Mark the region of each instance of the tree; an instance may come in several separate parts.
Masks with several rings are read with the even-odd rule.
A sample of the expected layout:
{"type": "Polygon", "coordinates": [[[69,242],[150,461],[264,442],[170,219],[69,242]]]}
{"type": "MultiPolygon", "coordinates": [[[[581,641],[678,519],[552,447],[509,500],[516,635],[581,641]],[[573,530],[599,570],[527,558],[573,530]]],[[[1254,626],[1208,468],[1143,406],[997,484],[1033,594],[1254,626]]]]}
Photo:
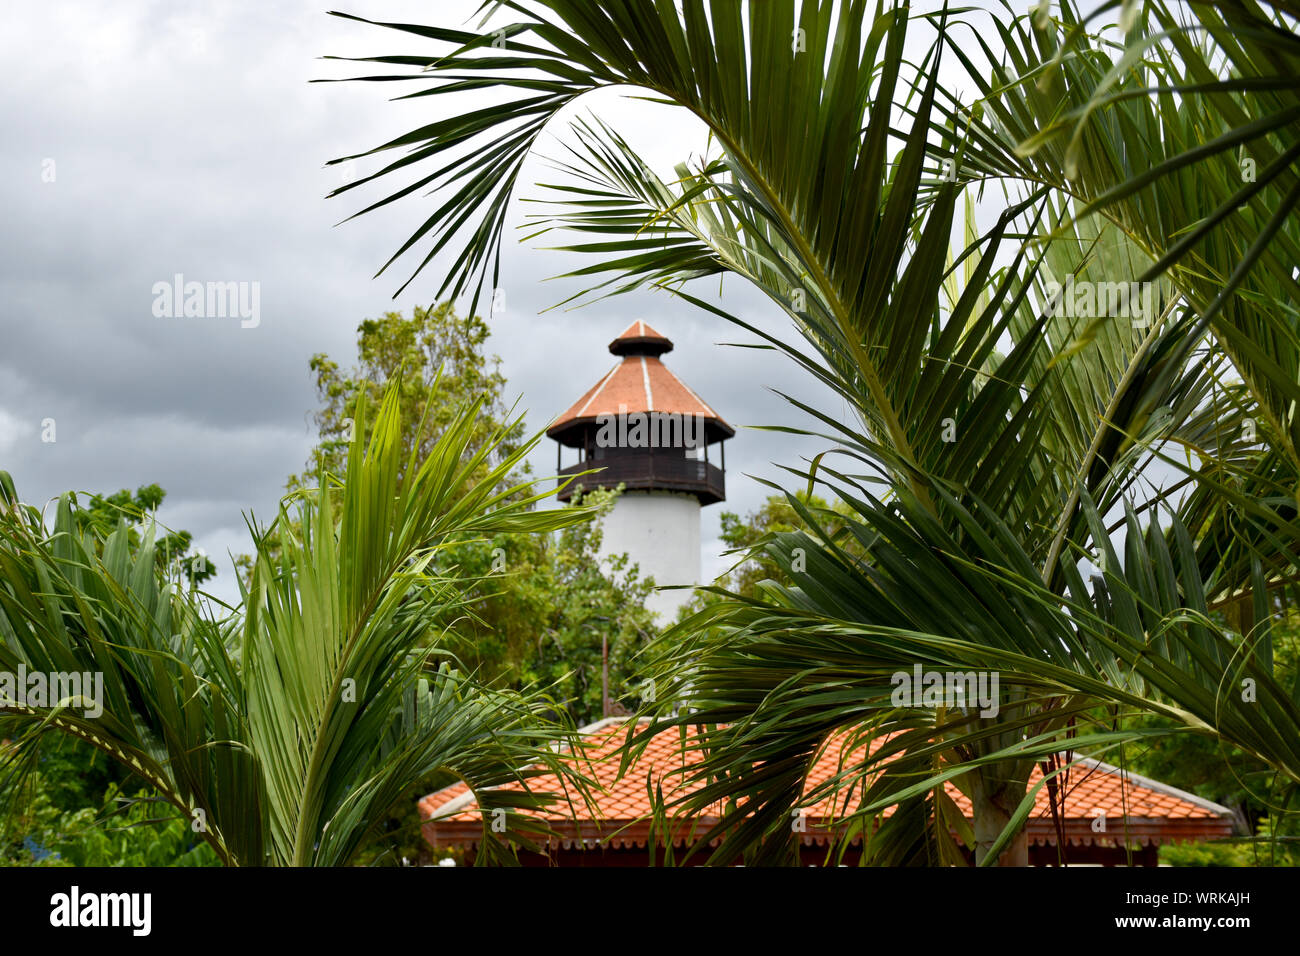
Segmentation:
{"type": "Polygon", "coordinates": [[[488,858],[502,859],[506,840],[527,840],[540,825],[517,811],[546,802],[540,794],[517,799],[492,787],[546,767],[567,774],[553,745],[565,738],[564,728],[543,716],[548,703],[537,696],[487,689],[436,658],[428,637],[447,608],[463,604],[469,580],[433,570],[434,557],[448,542],[504,532],[548,532],[591,517],[584,509],[534,509],[544,496],[527,484],[500,488],[540,435],[503,457],[496,441],[468,451],[477,434],[478,405],[461,408],[422,461],[403,452],[398,389],[389,388],[372,429],[363,402],[358,405],[357,432],[370,440],[352,442],[343,475],[285,498],[272,530],[280,532],[273,550],[265,534],[255,536],[256,558],[243,602],[226,618],[216,619],[189,593],[158,581],[151,533],[133,554],[121,528],[101,542],[92,531],[79,531],[72,497],[62,498],[52,533],[36,509],[20,504],[7,474],[0,477],[0,667],[12,673],[100,672],[103,692],[55,701],[33,696],[4,702],[6,713],[22,726],[1,771],[32,758],[43,735],[60,732],[89,742],[148,782],[158,797],[177,809],[226,865],[339,865],[353,858],[385,811],[420,781],[438,773],[468,782],[485,802],[484,843],[488,858]]]}
{"type": "MultiPolygon", "coordinates": [[[[749,597],[757,596],[761,583],[780,574],[780,568],[768,558],[762,546],[778,534],[810,529],[784,494],[767,496],[761,507],[744,518],[733,512],[723,512],[720,517],[720,539],[727,547],[728,553],[744,556],[717,584],[727,591],[749,597]]],[[[831,511],[826,502],[814,494],[796,494],[796,500],[804,506],[825,513],[831,511]]]]}
{"type": "Polygon", "coordinates": [[[516,20],[484,35],[420,25],[383,24],[445,45],[428,57],[368,57],[400,71],[364,79],[415,83],[428,105],[490,86],[503,96],[494,106],[458,111],[361,155],[409,146],[418,152],[366,181],[435,163],[455,191],[398,254],[422,240],[457,250],[442,287],[453,295],[498,284],[500,234],[523,160],[553,116],[592,90],[629,85],[706,123],[718,152],[661,179],[615,130],[596,119],[574,124],[576,144],[531,231],[579,234],[566,248],[600,257],[580,271],[593,294],[654,285],[751,330],[834,390],[855,416],[800,405],[836,450],[795,473],[845,502],[843,515],[786,498],[806,528],[776,534],[761,547],[785,582],[756,596],[727,595],[663,637],[659,686],[689,688],[689,714],[663,694],[641,742],[671,723],[719,725],[688,778],[710,784],[671,809],[699,813],[725,795],[728,807],[692,848],[720,861],[787,862],[793,858],[792,808],[861,786],[857,824],[879,826],[867,849],[874,862],[959,862],[943,788],[949,780],[972,797],[976,861],[1022,864],[1030,770],[1067,747],[1093,753],[1178,731],[1222,740],[1300,784],[1300,708],[1272,664],[1272,593],[1294,600],[1297,480],[1293,416],[1300,366],[1297,302],[1297,36],[1286,6],[1190,4],[1186,23],[1165,4],[1124,6],[1121,42],[1088,32],[1073,9],[993,18],[993,29],[898,5],[740,0],[674,5],[642,0],[522,0],[504,5],[516,20]],[[999,714],[893,704],[890,676],[919,664],[937,671],[995,670],[1003,677],[999,714]],[[689,281],[728,273],[750,283],[787,312],[799,337],[768,336],[690,290],[689,281]],[[823,746],[846,731],[880,746],[837,779],[805,792],[806,775],[823,746]],[[1149,307],[1099,310],[1061,304],[1076,282],[1091,290],[1137,287],[1149,307]],[[1168,727],[1080,725],[1100,703],[1166,719],[1168,727]],[[981,92],[974,105],[939,87],[940,64],[955,59],[981,92]],[[989,183],[1010,195],[981,233],[972,202],[989,183]],[[1248,184],[1221,154],[1249,143],[1262,173],[1248,184]],[[905,37],[928,30],[929,50],[918,62],[905,56],[905,37]],[[1223,604],[1246,610],[1238,631],[1211,616],[1223,604]],[[1176,488],[1155,485],[1156,463],[1183,471],[1176,488]]]}
{"type": "MultiPolygon", "coordinates": [[[[152,522],[167,493],[157,483],[139,487],[133,495],[127,488],[110,495],[90,495],[85,506],[74,511],[80,531],[92,530],[96,538],[105,539],[120,525],[126,529],[129,547],[134,551],[139,548],[148,522],[152,522]]],[[[181,530],[155,535],[154,550],[158,573],[165,576],[174,573],[184,577],[192,587],[216,576],[217,566],[203,554],[191,552],[193,538],[189,531],[181,530]]]]}
{"type": "MultiPolygon", "coordinates": [[[[505,378],[498,370],[499,359],[484,352],[491,331],[479,316],[458,317],[451,303],[441,303],[429,309],[416,306],[410,319],[391,310],[378,319],[366,318],[357,327],[357,365],[345,370],[326,353],[315,353],[309,362],[321,406],[312,413],[320,437],[309,453],[303,473],[289,475],[285,488],[291,492],[320,485],[321,474],[339,474],[345,466],[350,443],[357,437],[366,442],[370,436],[357,434],[358,412],[363,402],[374,406],[390,388],[398,393],[403,449],[418,449],[418,461],[423,461],[464,403],[479,401],[482,407],[469,446],[471,453],[498,439],[498,458],[517,451],[523,436],[523,420],[511,422],[504,401],[505,378]],[[428,400],[434,393],[441,397],[435,404],[428,400]]],[[[239,573],[247,582],[255,556],[244,553],[234,560],[239,573]]],[[[522,462],[519,475],[502,476],[503,486],[529,474],[529,464],[522,462]]],[[[266,546],[275,550],[274,534],[266,540],[266,546]]]]}
{"type": "MultiPolygon", "coordinates": [[[[442,649],[489,686],[517,689],[544,686],[567,715],[581,724],[603,715],[602,684],[608,684],[614,703],[635,690],[634,656],[658,632],[644,603],[652,585],[623,557],[604,567],[598,559],[601,531],[596,523],[581,523],[549,536],[504,531],[492,537],[448,542],[433,561],[446,574],[465,574],[479,583],[472,587],[463,606],[450,607],[438,621],[442,649]],[[602,661],[602,645],[608,649],[608,663],[602,661]]],[[[417,308],[411,319],[394,312],[358,325],[358,365],[345,374],[329,356],[318,353],[311,362],[322,407],[314,414],[322,437],[307,461],[312,474],[336,472],[357,405],[390,388],[396,391],[404,453],[422,461],[450,421],[452,402],[479,399],[482,408],[468,449],[473,452],[500,434],[500,454],[512,454],[521,444],[522,422],[509,423],[504,397],[507,381],[486,349],[491,332],[481,318],[459,319],[449,302],[430,309],[417,308]],[[426,415],[429,394],[436,390],[440,400],[426,415]]],[[[594,515],[612,507],[612,493],[602,492],[588,498],[594,515]]],[[[517,483],[528,471],[526,461],[501,484],[517,483]]],[[[289,488],[302,487],[304,476],[290,476],[289,488]]]]}
{"type": "MultiPolygon", "coordinates": [[[[168,823],[139,810],[150,802],[148,793],[128,770],[108,760],[89,743],[65,736],[28,758],[33,771],[29,787],[0,798],[0,804],[26,807],[11,820],[0,819],[0,856],[19,862],[84,865],[167,865],[185,859],[207,859],[212,853],[204,844],[194,852],[194,841],[182,839],[189,825],[179,818],[168,823]],[[106,830],[114,830],[124,813],[131,819],[116,836],[94,826],[97,820],[111,821],[106,830]],[[124,788],[135,795],[122,806],[124,788]]],[[[132,492],[125,488],[109,495],[78,495],[79,506],[72,511],[76,530],[96,545],[97,555],[103,557],[102,543],[117,531],[124,535],[130,553],[137,556],[147,536],[152,536],[155,571],[162,583],[185,581],[191,589],[216,575],[216,565],[202,553],[191,553],[192,535],[185,530],[160,533],[154,517],[167,495],[158,484],[149,484],[132,492]]],[[[8,740],[12,719],[0,715],[0,743],[8,740]]],[[[0,776],[0,789],[14,786],[16,781],[0,776]]]]}
{"type": "MultiPolygon", "coordinates": [[[[450,551],[460,568],[484,579],[484,586],[456,620],[448,622],[448,648],[474,672],[490,683],[516,687],[545,686],[578,725],[604,717],[606,693],[613,713],[625,713],[639,701],[638,668],[644,664],[641,653],[659,631],[645,601],[653,586],[623,554],[603,563],[599,554],[602,531],[598,520],[574,525],[551,537],[505,534],[450,551]]],[[[604,516],[613,503],[614,493],[596,490],[576,503],[604,516]]]]}
{"type": "Polygon", "coordinates": [[[450,301],[428,309],[416,306],[409,320],[397,312],[388,312],[378,319],[364,319],[357,328],[358,365],[345,373],[328,355],[319,352],[309,360],[321,406],[313,415],[321,437],[309,456],[304,474],[289,476],[289,489],[313,485],[319,472],[339,473],[344,466],[362,401],[374,406],[389,387],[398,389],[403,447],[418,450],[417,460],[423,461],[465,403],[481,400],[481,411],[467,449],[472,454],[491,444],[496,450],[486,467],[514,453],[523,439],[523,420],[514,420],[505,436],[495,435],[509,417],[503,394],[506,383],[495,356],[487,356],[484,349],[491,332],[480,316],[458,317],[450,301]],[[436,391],[441,400],[430,407],[428,396],[436,391]]]}
{"type": "Polygon", "coordinates": [[[209,866],[217,864],[216,854],[192,829],[189,820],[146,790],[136,787],[124,793],[122,778],[130,776],[93,748],[66,737],[40,756],[37,767],[24,779],[22,792],[7,798],[18,812],[0,820],[0,866],[209,866]]]}

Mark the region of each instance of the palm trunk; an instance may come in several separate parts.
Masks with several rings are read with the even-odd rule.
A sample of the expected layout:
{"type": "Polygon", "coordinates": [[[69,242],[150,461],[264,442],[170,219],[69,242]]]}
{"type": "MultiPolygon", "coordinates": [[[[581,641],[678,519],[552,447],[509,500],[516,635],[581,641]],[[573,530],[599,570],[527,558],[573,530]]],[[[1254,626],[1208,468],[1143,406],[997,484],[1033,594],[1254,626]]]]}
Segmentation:
{"type": "MultiPolygon", "coordinates": [[[[982,771],[974,774],[974,783],[972,791],[973,827],[976,843],[975,855],[977,865],[983,864],[999,834],[1007,825],[1026,792],[1026,782],[993,778],[993,774],[982,771]]],[[[1009,843],[1004,847],[995,865],[1000,866],[1028,866],[1028,850],[1027,835],[1022,827],[1009,843]]]]}

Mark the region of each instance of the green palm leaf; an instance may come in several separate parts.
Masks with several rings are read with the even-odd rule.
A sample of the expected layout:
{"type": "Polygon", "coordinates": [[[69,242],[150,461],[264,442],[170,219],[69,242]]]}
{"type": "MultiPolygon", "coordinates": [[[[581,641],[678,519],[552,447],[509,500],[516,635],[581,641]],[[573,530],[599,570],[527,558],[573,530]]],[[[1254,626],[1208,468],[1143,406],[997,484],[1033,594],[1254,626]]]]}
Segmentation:
{"type": "Polygon", "coordinates": [[[442,166],[363,212],[435,183],[452,193],[398,253],[424,242],[453,254],[443,289],[478,291],[496,257],[519,166],[555,113],[593,89],[629,85],[706,123],[718,152],[661,180],[608,123],[582,120],[529,232],[593,259],[571,274],[592,282],[577,298],[656,286],[738,323],[829,387],[853,409],[855,420],[797,402],[837,450],[792,473],[802,483],[825,482],[851,509],[834,537],[792,496],[812,532],[777,536],[765,546],[784,574],[756,599],[727,595],[665,637],[655,679],[677,689],[653,709],[661,723],[704,725],[703,760],[688,771],[700,788],[673,807],[690,815],[721,799],[729,810],[693,847],[719,861],[788,862],[793,845],[788,823],[816,754],[838,733],[890,740],[832,786],[861,791],[859,822],[893,806],[867,856],[876,863],[956,860],[942,787],[949,779],[975,800],[974,848],[981,863],[1003,858],[1027,807],[1026,781],[1035,760],[1060,751],[1070,727],[1076,747],[1113,748],[1153,730],[1076,728],[1098,703],[1166,717],[1183,731],[1218,736],[1295,778],[1295,713],[1268,662],[1265,592],[1294,578],[1294,515],[1275,493],[1295,476],[1296,331],[1293,111],[1290,23],[1245,4],[1230,17],[1193,3],[1199,21],[1183,24],[1156,3],[1153,32],[1137,21],[1122,45],[1088,35],[1068,4],[1058,26],[1010,14],[966,44],[948,11],[910,21],[906,7],[765,2],[539,1],[502,4],[520,19],[500,33],[475,36],[398,23],[384,25],[454,47],[445,55],[373,58],[408,72],[362,79],[417,83],[416,98],[492,88],[506,101],[429,124],[374,150],[412,149],[364,183],[430,160],[442,166]],[[997,669],[1009,694],[995,718],[900,709],[889,702],[889,676],[919,661],[933,668],[997,669]],[[1051,306],[1049,283],[1069,277],[1089,283],[1155,282],[1147,315],[1076,316],[1051,306]],[[765,334],[685,286],[727,272],[747,280],[786,311],[801,339],[765,334]],[[1012,197],[990,228],[977,231],[967,183],[999,181],[1012,197]],[[977,86],[979,102],[965,106],[936,82],[943,58],[954,56],[977,86]],[[1245,638],[1207,616],[1219,601],[1252,602],[1254,626],[1245,638]],[[1245,143],[1260,157],[1260,178],[1243,187],[1239,165],[1214,166],[1245,143]],[[1226,673],[1256,682],[1266,708],[1225,699],[1226,673]],[[1193,451],[1203,459],[1167,488],[1155,483],[1156,470],[1193,451]],[[909,29],[934,37],[920,64],[903,56],[909,29]],[[1089,555],[1107,567],[1099,584],[1084,583],[1080,566],[1089,555]],[[1266,450],[1256,455],[1240,435],[1255,422],[1266,450]],[[1123,562],[1109,536],[1123,530],[1123,562]],[[1207,74],[1228,61],[1230,78],[1207,74]]]}
{"type": "Polygon", "coordinates": [[[92,539],[75,534],[71,501],[63,499],[53,534],[44,532],[38,512],[18,504],[6,476],[0,542],[0,667],[33,671],[95,671],[104,678],[103,715],[87,718],[79,701],[7,709],[25,726],[12,760],[30,757],[43,734],[56,731],[85,739],[139,774],[188,817],[227,864],[340,865],[351,859],[382,815],[415,784],[438,773],[461,779],[475,789],[484,811],[484,862],[507,859],[511,842],[526,845],[544,828],[522,810],[545,805],[548,795],[499,790],[500,785],[551,769],[570,776],[552,747],[568,733],[547,716],[552,709],[545,697],[488,690],[447,663],[435,664],[439,635],[433,622],[459,605],[470,583],[438,562],[447,543],[504,530],[544,533],[591,517],[585,509],[536,510],[546,493],[502,484],[538,439],[486,466],[507,430],[469,454],[477,407],[464,409],[425,459],[404,461],[396,390],[389,390],[368,447],[352,444],[345,475],[287,499],[275,524],[256,538],[257,556],[244,601],[227,619],[211,620],[196,596],[155,579],[151,535],[134,557],[127,552],[124,530],[108,538],[99,557],[92,539]]]}

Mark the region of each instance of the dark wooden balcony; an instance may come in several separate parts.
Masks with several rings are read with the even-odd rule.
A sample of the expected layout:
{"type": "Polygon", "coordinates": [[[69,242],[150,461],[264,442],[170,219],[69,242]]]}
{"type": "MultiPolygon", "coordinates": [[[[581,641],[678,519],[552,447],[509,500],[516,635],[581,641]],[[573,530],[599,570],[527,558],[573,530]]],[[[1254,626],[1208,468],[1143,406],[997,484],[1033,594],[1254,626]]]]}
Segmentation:
{"type": "Polygon", "coordinates": [[[602,458],[593,458],[560,469],[559,475],[565,477],[596,469],[603,469],[583,477],[561,490],[558,496],[561,501],[568,501],[576,487],[594,488],[613,488],[622,483],[627,490],[665,490],[695,494],[704,505],[725,501],[725,477],[722,469],[706,461],[686,458],[681,449],[645,449],[641,450],[622,450],[602,458]]]}

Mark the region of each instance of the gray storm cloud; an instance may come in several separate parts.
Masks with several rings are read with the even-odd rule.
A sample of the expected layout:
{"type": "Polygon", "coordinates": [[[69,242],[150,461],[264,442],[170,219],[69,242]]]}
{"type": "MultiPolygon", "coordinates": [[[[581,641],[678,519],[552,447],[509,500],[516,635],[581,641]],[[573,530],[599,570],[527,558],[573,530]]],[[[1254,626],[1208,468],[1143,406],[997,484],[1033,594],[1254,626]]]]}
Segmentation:
{"type": "MultiPolygon", "coordinates": [[[[11,471],[24,499],[38,503],[69,489],[106,492],[156,481],[169,491],[161,520],[188,529],[222,568],[215,591],[227,599],[235,594],[226,552],[247,550],[243,512],[269,518],[287,475],[300,469],[313,438],[308,418],[315,404],[307,359],[318,351],[350,363],[360,319],[431,302],[440,278],[436,264],[394,302],[411,262],[371,278],[435,201],[415,198],[344,225],[334,225],[379,193],[323,199],[341,180],[325,161],[382,142],[419,120],[428,106],[386,102],[389,91],[374,84],[309,84],[312,78],[348,75],[319,56],[406,52],[411,40],[327,16],[313,3],[82,3],[61,1],[10,9],[0,48],[21,88],[0,103],[0,178],[7,242],[0,266],[0,467],[11,471]],[[198,282],[258,283],[260,320],[253,327],[234,319],[155,315],[153,286],[178,274],[198,282]],[[57,424],[56,442],[41,441],[47,419],[57,424]]],[[[725,322],[661,293],[638,293],[572,311],[545,311],[577,288],[548,278],[575,267],[574,256],[521,245],[510,235],[504,248],[505,309],[492,317],[492,345],[532,430],[541,428],[611,367],[606,343],[635,318],[646,318],[676,342],[671,368],[735,425],[808,424],[768,387],[822,399],[803,375],[778,356],[718,343],[753,340],[725,322]]],[[[765,491],[745,473],[771,477],[826,445],[742,428],[728,448],[728,502],[704,510],[705,573],[719,572],[718,514],[757,508],[765,491]]],[[[661,172],[705,147],[702,129],[669,109],[601,93],[583,103],[648,153],[661,172]]],[[[785,330],[785,320],[769,302],[729,278],[721,301],[756,324],[785,330]]],[[[429,17],[429,4],[357,2],[342,7],[363,16],[397,20],[429,17]]],[[[441,3],[435,6],[440,22],[468,21],[477,2],[441,3]]],[[[533,462],[539,475],[553,470],[554,448],[544,441],[533,462]]],[[[547,170],[540,157],[531,161],[520,182],[533,183],[547,170]]]]}

